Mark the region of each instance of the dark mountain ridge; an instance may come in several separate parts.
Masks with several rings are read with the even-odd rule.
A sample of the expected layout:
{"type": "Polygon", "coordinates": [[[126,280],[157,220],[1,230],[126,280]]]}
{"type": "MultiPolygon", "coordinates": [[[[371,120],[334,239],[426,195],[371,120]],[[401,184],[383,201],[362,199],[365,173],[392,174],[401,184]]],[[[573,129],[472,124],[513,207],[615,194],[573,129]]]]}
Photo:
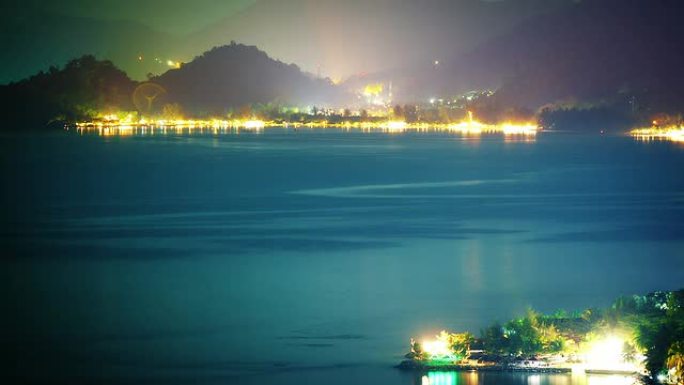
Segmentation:
{"type": "MultiPolygon", "coordinates": [[[[641,105],[666,110],[674,110],[684,108],[684,99],[679,91],[684,84],[684,52],[681,48],[684,32],[682,5],[677,0],[587,0],[532,19],[515,28],[509,33],[490,40],[456,62],[449,70],[451,77],[450,85],[453,89],[475,87],[498,87],[497,98],[504,104],[534,107],[561,100],[606,101],[635,96],[641,105]]],[[[445,80],[434,78],[432,82],[445,80]]]]}
{"type": "Polygon", "coordinates": [[[442,59],[466,52],[481,43],[504,32],[532,16],[549,11],[569,2],[571,0],[518,0],[510,1],[453,0],[261,0],[239,13],[213,24],[187,37],[186,46],[199,47],[223,44],[229,39],[256,45],[268,51],[273,57],[298,63],[309,71],[330,74],[342,79],[354,74],[375,72],[442,59]]]}
{"type": "Polygon", "coordinates": [[[228,108],[257,103],[270,103],[296,105],[326,104],[339,99],[340,93],[329,80],[321,79],[302,72],[296,65],[273,60],[264,52],[255,47],[233,43],[226,46],[216,47],[195,58],[192,62],[185,64],[179,69],[171,70],[150,80],[166,88],[170,101],[176,102],[196,114],[208,113],[213,114],[225,112],[228,108]]]}
{"type": "Polygon", "coordinates": [[[109,61],[100,61],[90,54],[70,61],[61,69],[53,66],[46,72],[41,72],[29,78],[8,85],[0,86],[0,96],[3,101],[3,115],[7,124],[3,126],[8,129],[30,130],[39,129],[54,125],[60,125],[80,119],[94,117],[100,112],[110,109],[129,110],[134,109],[131,97],[137,83],[133,81],[122,71],[117,68],[109,61]]]}
{"type": "Polygon", "coordinates": [[[154,62],[154,55],[164,59],[173,57],[175,37],[154,30],[140,23],[123,20],[102,20],[54,13],[28,8],[0,6],[1,34],[3,38],[3,48],[0,52],[2,64],[0,68],[0,84],[5,84],[31,75],[55,65],[64,66],[68,61],[86,54],[114,62],[120,68],[124,68],[131,77],[143,80],[148,72],[157,72],[168,68],[165,63],[154,62]],[[145,54],[143,62],[137,59],[141,53],[145,54]]]}
{"type": "Polygon", "coordinates": [[[119,111],[136,111],[145,116],[161,114],[167,104],[176,104],[180,111],[194,117],[220,117],[237,108],[258,104],[287,105],[316,105],[321,106],[340,100],[343,93],[329,81],[304,73],[294,64],[286,64],[272,59],[257,47],[234,44],[214,48],[177,69],[171,70],[146,82],[137,82],[131,79],[111,62],[98,60],[90,54],[69,62],[62,68],[52,67],[47,71],[8,85],[0,86],[0,96],[6,101],[3,105],[3,115],[14,128],[40,128],[51,122],[57,124],[79,120],[96,118],[102,114],[119,111]],[[152,103],[141,102],[145,97],[138,92],[149,84],[159,94],[152,103]]]}
{"type": "Polygon", "coordinates": [[[532,16],[510,28],[506,33],[498,34],[465,53],[453,52],[436,65],[432,62],[415,65],[398,66],[394,69],[352,78],[344,83],[347,88],[356,89],[368,82],[392,82],[396,102],[409,103],[440,97],[448,98],[472,90],[496,90],[495,102],[500,105],[534,110],[549,103],[562,103],[591,105],[621,103],[642,112],[678,112],[684,109],[684,95],[679,91],[684,85],[684,51],[680,48],[684,38],[684,6],[675,0],[585,0],[580,2],[566,3],[532,16]]]}
{"type": "MultiPolygon", "coordinates": [[[[473,89],[497,89],[490,101],[503,108],[518,108],[534,111],[547,104],[566,105],[617,106],[633,115],[645,116],[659,112],[679,113],[684,109],[684,72],[684,50],[680,50],[684,35],[683,13],[677,0],[586,0],[581,2],[559,5],[545,13],[539,13],[514,27],[508,33],[497,35],[468,53],[422,66],[396,63],[398,69],[359,77],[337,88],[332,82],[303,72],[295,65],[276,61],[255,47],[239,44],[217,47],[199,56],[190,62],[151,79],[167,91],[163,102],[178,103],[184,111],[195,116],[220,116],[231,109],[253,104],[296,105],[349,105],[350,98],[340,90],[357,88],[364,83],[379,80],[392,82],[396,102],[423,102],[434,96],[449,96],[473,89]]],[[[97,68],[107,68],[120,75],[110,76],[81,65],[71,68],[69,73],[83,71],[88,74],[75,75],[74,82],[65,82],[57,69],[1,88],[5,98],[10,100],[9,116],[22,112],[36,119],[46,115],[29,113],[27,106],[36,106],[50,112],[45,120],[88,115],[83,112],[110,107],[103,100],[117,100],[116,107],[130,108],[131,92],[126,98],[121,95],[139,85],[109,64],[97,68]],[[92,84],[113,84],[108,88],[98,88],[92,84]]]]}

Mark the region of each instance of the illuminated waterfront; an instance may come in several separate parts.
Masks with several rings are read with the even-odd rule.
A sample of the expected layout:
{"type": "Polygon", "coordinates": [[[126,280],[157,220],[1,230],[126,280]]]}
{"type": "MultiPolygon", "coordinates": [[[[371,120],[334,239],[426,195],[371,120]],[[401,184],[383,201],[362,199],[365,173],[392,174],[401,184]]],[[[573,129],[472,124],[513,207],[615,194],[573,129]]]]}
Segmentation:
{"type": "Polygon", "coordinates": [[[94,133],[103,136],[156,135],[179,134],[225,134],[238,133],[242,131],[253,131],[260,132],[268,128],[275,128],[340,129],[367,132],[401,133],[410,132],[430,133],[441,132],[460,134],[466,136],[474,136],[500,134],[506,137],[519,137],[533,139],[541,129],[536,123],[525,122],[521,123],[506,122],[498,124],[486,124],[473,119],[471,114],[470,118],[456,123],[409,123],[397,120],[364,121],[333,123],[324,120],[305,123],[280,122],[256,120],[222,120],[218,119],[206,120],[189,120],[185,119],[167,120],[162,119],[152,120],[141,119],[137,120],[127,119],[119,120],[114,117],[104,119],[100,121],[82,122],[66,127],[67,131],[72,128],[81,133],[94,133]]]}
{"type": "Polygon", "coordinates": [[[668,127],[662,127],[640,128],[632,130],[630,133],[635,139],[643,141],[666,140],[676,142],[684,142],[684,126],[670,126],[668,127]]]}

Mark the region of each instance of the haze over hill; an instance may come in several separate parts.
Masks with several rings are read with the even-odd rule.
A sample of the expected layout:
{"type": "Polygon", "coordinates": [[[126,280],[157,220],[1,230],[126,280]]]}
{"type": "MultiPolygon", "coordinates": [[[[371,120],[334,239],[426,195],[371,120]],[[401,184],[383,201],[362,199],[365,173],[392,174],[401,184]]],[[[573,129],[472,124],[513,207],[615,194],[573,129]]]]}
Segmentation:
{"type": "Polygon", "coordinates": [[[575,4],[562,11],[536,18],[516,28],[510,33],[482,45],[453,69],[454,73],[461,71],[472,80],[494,79],[502,87],[497,94],[503,104],[518,104],[533,107],[560,100],[595,101],[613,101],[617,98],[635,98],[641,106],[674,111],[684,106],[684,99],[679,91],[684,85],[684,54],[679,43],[684,39],[684,28],[680,2],[673,0],[596,0],[575,4]]]}
{"type": "Polygon", "coordinates": [[[342,79],[355,74],[385,70],[454,57],[503,32],[530,16],[549,11],[569,0],[517,0],[513,1],[449,0],[344,0],[261,0],[241,12],[200,30],[188,37],[188,44],[193,47],[207,47],[225,43],[229,39],[257,45],[274,57],[301,65],[307,71],[342,79]]]}
{"type": "Polygon", "coordinates": [[[267,54],[254,47],[234,43],[230,45],[214,48],[178,69],[172,70],[150,80],[163,86],[169,94],[168,99],[195,113],[224,113],[228,108],[259,103],[274,103],[288,105],[309,105],[329,103],[340,100],[341,92],[328,81],[304,73],[294,64],[286,64],[269,58],[267,54]]]}
{"type": "Polygon", "coordinates": [[[684,82],[684,54],[680,43],[684,37],[681,2],[674,0],[649,1],[645,0],[603,0],[582,3],[563,13],[540,19],[517,28],[513,34],[498,39],[473,54],[477,64],[492,63],[488,76],[496,74],[503,80],[498,95],[502,103],[511,103],[515,100],[522,105],[535,106],[559,100],[611,102],[634,98],[634,108],[673,111],[681,111],[684,106],[684,97],[681,92],[684,82]],[[518,52],[509,47],[528,47],[518,52]]]}
{"type": "Polygon", "coordinates": [[[684,100],[678,91],[684,84],[684,76],[681,71],[684,66],[684,52],[679,47],[679,43],[684,37],[684,27],[681,22],[681,5],[675,0],[593,0],[568,5],[551,12],[534,17],[510,30],[507,34],[490,39],[464,55],[454,56],[452,60],[444,60],[439,67],[429,64],[404,70],[377,74],[374,79],[394,80],[396,97],[406,100],[425,100],[431,96],[456,94],[472,89],[498,89],[497,96],[501,103],[536,108],[544,104],[563,100],[588,101],[612,101],[634,97],[641,107],[650,106],[656,109],[675,110],[684,106],[684,100]]]}
{"type": "MultiPolygon", "coordinates": [[[[167,70],[166,61],[189,61],[196,55],[213,47],[227,44],[232,40],[260,47],[276,59],[296,63],[306,71],[342,79],[354,74],[384,70],[456,56],[505,31],[530,16],[545,12],[571,0],[523,0],[491,1],[471,0],[345,0],[279,0],[241,1],[234,7],[201,2],[191,9],[181,7],[182,13],[176,11],[178,21],[164,17],[175,5],[157,2],[158,7],[142,6],[123,11],[114,8],[115,3],[110,1],[96,7],[75,7],[72,0],[65,0],[65,5],[44,7],[37,11],[22,2],[3,5],[3,34],[8,44],[0,57],[5,64],[0,73],[0,83],[17,80],[84,54],[96,54],[98,58],[111,60],[135,79],[143,80],[149,72],[160,74],[167,70]],[[112,9],[108,17],[101,9],[112,9]]],[[[29,5],[39,0],[29,0],[29,5]]]]}
{"type": "Polygon", "coordinates": [[[0,87],[0,96],[5,100],[3,116],[12,122],[17,122],[37,128],[51,122],[72,122],[76,120],[97,118],[99,115],[122,111],[136,111],[145,116],[164,114],[167,107],[172,106],[173,113],[197,117],[224,117],[241,108],[249,108],[255,105],[289,106],[342,103],[343,90],[335,87],[329,80],[317,78],[303,72],[294,64],[286,64],[272,59],[264,52],[254,47],[234,43],[227,46],[217,47],[199,56],[190,62],[143,83],[134,81],[108,61],[98,61],[94,56],[85,56],[71,61],[62,68],[52,67],[48,70],[21,81],[0,87]],[[146,95],[143,87],[152,87],[155,95],[146,95]],[[150,96],[149,105],[144,99],[150,96]]]}
{"type": "Polygon", "coordinates": [[[40,71],[45,71],[51,66],[62,66],[72,59],[87,54],[95,55],[99,58],[112,61],[136,79],[144,79],[146,73],[168,69],[166,62],[167,52],[172,50],[174,38],[138,22],[119,20],[100,20],[87,17],[65,15],[23,8],[11,9],[4,7],[0,16],[2,24],[3,48],[0,52],[0,85],[28,77],[40,71]],[[155,62],[154,57],[165,58],[164,62],[155,62]],[[144,61],[137,60],[141,53],[145,53],[144,61]]]}

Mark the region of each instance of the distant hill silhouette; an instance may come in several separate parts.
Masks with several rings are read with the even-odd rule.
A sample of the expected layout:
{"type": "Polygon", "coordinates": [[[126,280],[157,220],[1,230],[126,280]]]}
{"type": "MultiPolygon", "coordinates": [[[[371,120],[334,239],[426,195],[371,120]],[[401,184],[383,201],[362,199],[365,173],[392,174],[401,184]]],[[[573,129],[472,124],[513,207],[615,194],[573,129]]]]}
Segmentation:
{"type": "Polygon", "coordinates": [[[329,80],[319,79],[304,73],[294,64],[286,64],[272,59],[265,53],[252,46],[233,44],[212,49],[176,70],[171,70],[150,80],[166,88],[169,101],[178,103],[187,111],[197,114],[223,114],[227,109],[250,104],[280,103],[291,105],[313,105],[330,103],[340,97],[339,92],[329,80]]]}
{"type": "MultiPolygon", "coordinates": [[[[587,0],[570,3],[558,0],[554,6],[533,14],[522,12],[516,20],[525,20],[503,33],[498,33],[464,55],[444,45],[445,58],[437,66],[432,59],[424,65],[396,64],[396,69],[354,78],[340,87],[302,71],[295,65],[274,60],[254,46],[235,44],[213,48],[181,67],[149,79],[165,89],[164,103],[178,103],[184,112],[196,116],[221,115],[230,110],[253,104],[318,105],[349,101],[340,89],[355,89],[374,80],[391,80],[396,102],[423,102],[434,96],[448,96],[472,89],[497,89],[492,101],[502,107],[532,111],[550,103],[565,106],[597,106],[604,109],[590,114],[600,127],[603,117],[625,117],[615,112],[626,111],[632,116],[642,117],[655,112],[681,112],[684,108],[684,49],[684,25],[678,0],[587,0]]],[[[0,87],[0,92],[9,107],[7,115],[44,123],[51,120],[80,118],[97,109],[113,107],[132,109],[131,95],[138,83],[131,80],[111,63],[88,56],[71,62],[62,70],[54,68],[23,81],[0,87]]],[[[435,7],[430,13],[451,9],[441,0],[425,2],[435,7]]],[[[481,11],[495,5],[469,1],[463,2],[481,11]]],[[[394,5],[411,8],[414,4],[407,0],[394,5]]],[[[258,5],[276,7],[271,0],[258,5]]],[[[563,120],[571,121],[573,114],[564,114],[563,120]]],[[[326,2],[319,6],[332,7],[333,3],[326,2]]]]}
{"type": "Polygon", "coordinates": [[[493,66],[491,71],[511,77],[505,80],[499,95],[503,103],[519,102],[532,106],[547,103],[558,99],[573,98],[580,100],[603,100],[618,97],[635,97],[642,106],[668,110],[680,110],[684,105],[684,94],[680,93],[684,85],[684,49],[684,30],[682,6],[677,0],[597,0],[580,3],[571,10],[524,26],[509,37],[500,39],[477,53],[480,62],[490,61],[495,57],[508,63],[512,70],[507,73],[499,66],[493,66]],[[506,49],[517,46],[518,50],[506,49]]]}
{"type": "Polygon", "coordinates": [[[214,45],[226,44],[228,39],[254,44],[264,49],[273,57],[289,62],[296,62],[308,71],[315,72],[320,68],[323,73],[344,77],[364,72],[370,73],[420,63],[431,63],[436,59],[442,60],[466,52],[481,43],[508,30],[529,17],[555,8],[573,0],[514,0],[498,1],[464,0],[260,0],[241,12],[209,25],[187,37],[186,46],[207,48],[214,45]]]}
{"type": "MultiPolygon", "coordinates": [[[[662,110],[681,110],[684,106],[684,95],[681,91],[684,86],[684,49],[684,28],[682,6],[678,0],[586,0],[529,20],[508,33],[483,44],[449,68],[451,87],[500,86],[497,97],[502,104],[535,107],[560,100],[601,101],[632,97],[643,108],[656,108],[662,110]]],[[[441,76],[431,82],[445,82],[441,76]]]]}
{"type": "Polygon", "coordinates": [[[410,66],[350,79],[344,85],[355,89],[365,82],[393,80],[394,93],[398,102],[425,101],[432,97],[453,95],[475,89],[497,89],[497,104],[535,109],[548,103],[571,101],[584,104],[601,103],[633,102],[636,109],[644,111],[681,111],[684,107],[684,93],[680,92],[684,84],[684,51],[681,47],[684,42],[684,6],[677,0],[585,0],[564,4],[529,18],[508,30],[478,45],[465,54],[460,53],[441,60],[438,67],[429,62],[419,66],[410,66]]]}
{"type": "MultiPolygon", "coordinates": [[[[228,13],[219,20],[207,17],[206,26],[186,35],[160,32],[156,14],[146,5],[140,4],[141,12],[151,15],[148,24],[138,15],[129,15],[134,19],[85,17],[69,11],[69,7],[28,7],[41,1],[17,1],[0,3],[0,20],[2,24],[3,48],[0,52],[0,84],[20,79],[54,64],[62,65],[70,59],[88,53],[112,61],[136,80],[143,80],[148,72],[159,74],[167,70],[166,59],[185,61],[215,46],[227,44],[232,40],[255,45],[268,52],[270,56],[286,62],[295,62],[308,72],[335,75],[343,78],[354,73],[370,72],[447,57],[467,51],[482,42],[505,31],[526,18],[572,0],[517,0],[513,1],[447,0],[258,0],[238,13],[228,13]],[[144,61],[136,60],[142,53],[144,61]]],[[[195,19],[207,10],[187,13],[187,19],[195,19]]],[[[217,11],[227,6],[216,6],[217,11]]],[[[210,0],[200,2],[206,6],[210,0]]]]}
{"type": "Polygon", "coordinates": [[[0,52],[0,84],[6,84],[29,76],[52,65],[63,65],[72,59],[87,54],[113,61],[120,68],[124,68],[131,78],[144,79],[148,72],[156,73],[167,70],[166,59],[177,57],[177,51],[174,47],[173,37],[156,31],[139,23],[128,21],[99,20],[91,18],[57,14],[18,6],[11,7],[3,4],[0,8],[0,20],[2,24],[3,48],[0,52]],[[154,61],[155,55],[164,60],[161,64],[154,61]],[[138,60],[139,54],[145,54],[143,62],[138,60]]]}
{"type": "Polygon", "coordinates": [[[5,128],[24,129],[39,129],[51,124],[88,118],[100,111],[111,109],[133,110],[131,95],[136,85],[125,73],[117,68],[110,61],[99,61],[93,56],[88,55],[70,61],[61,69],[54,67],[24,80],[0,87],[0,96],[3,101],[5,128]]]}
{"type": "Polygon", "coordinates": [[[137,110],[144,115],[161,113],[167,103],[178,104],[180,111],[194,117],[209,117],[224,116],[227,112],[254,105],[313,105],[322,106],[338,100],[343,94],[328,80],[316,78],[299,70],[296,65],[283,63],[272,59],[255,47],[238,44],[214,48],[179,68],[150,79],[148,88],[164,89],[149,107],[143,95],[136,100],[134,91],[143,89],[140,83],[132,80],[109,61],[101,61],[90,55],[70,61],[61,69],[54,67],[24,80],[0,87],[0,96],[5,100],[3,117],[15,128],[39,128],[51,123],[60,123],[92,118],[103,112],[137,110]]]}

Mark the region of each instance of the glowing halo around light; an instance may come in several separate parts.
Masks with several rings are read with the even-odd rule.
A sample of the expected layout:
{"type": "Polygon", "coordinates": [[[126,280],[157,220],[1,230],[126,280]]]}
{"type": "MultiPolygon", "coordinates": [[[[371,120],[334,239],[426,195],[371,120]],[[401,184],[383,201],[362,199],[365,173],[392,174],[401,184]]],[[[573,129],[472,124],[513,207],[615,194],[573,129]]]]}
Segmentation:
{"type": "Polygon", "coordinates": [[[590,366],[599,369],[608,369],[622,366],[623,362],[623,353],[624,341],[616,336],[610,336],[594,343],[593,343],[587,355],[587,361],[590,366]]]}
{"type": "Polygon", "coordinates": [[[448,345],[446,341],[437,339],[439,340],[424,340],[421,346],[424,352],[433,357],[442,356],[451,356],[452,354],[451,350],[448,345]]]}
{"type": "Polygon", "coordinates": [[[252,129],[256,130],[263,129],[266,125],[264,121],[258,120],[248,120],[243,123],[243,127],[247,129],[252,129]]]}
{"type": "Polygon", "coordinates": [[[505,123],[499,126],[504,135],[536,135],[538,128],[535,124],[521,124],[505,123]]]}
{"type": "Polygon", "coordinates": [[[385,128],[390,131],[404,131],[407,127],[407,123],[403,121],[390,121],[388,122],[387,122],[384,128],[385,128]]]}
{"type": "Polygon", "coordinates": [[[670,126],[668,127],[664,127],[638,128],[630,131],[630,135],[634,138],[641,141],[666,140],[675,142],[684,143],[684,126],[670,126]]]}

